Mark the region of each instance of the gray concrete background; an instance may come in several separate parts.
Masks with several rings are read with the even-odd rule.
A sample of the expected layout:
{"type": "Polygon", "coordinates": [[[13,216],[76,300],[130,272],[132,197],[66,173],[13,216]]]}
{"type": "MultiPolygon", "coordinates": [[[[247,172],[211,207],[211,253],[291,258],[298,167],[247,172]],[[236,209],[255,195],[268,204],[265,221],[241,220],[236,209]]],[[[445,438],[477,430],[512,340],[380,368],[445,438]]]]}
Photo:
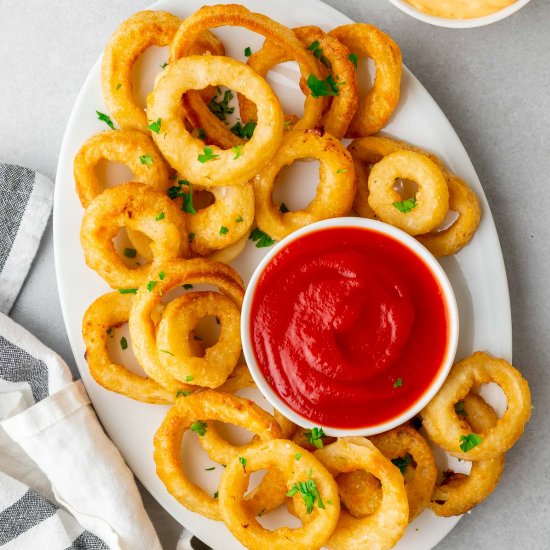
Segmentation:
{"type": "MultiPolygon", "coordinates": [[[[370,22],[389,32],[401,46],[405,62],[443,109],[466,147],[480,177],[493,212],[503,248],[510,286],[514,326],[514,361],[530,381],[535,409],[525,435],[509,454],[504,478],[492,496],[464,518],[437,549],[550,549],[550,430],[543,425],[550,416],[550,233],[548,227],[550,212],[550,5],[547,0],[534,0],[514,17],[482,29],[452,30],[428,26],[403,14],[385,0],[327,0],[354,20],[370,22]]],[[[54,178],[59,150],[68,116],[84,79],[116,26],[132,13],[149,5],[149,0],[122,1],[118,0],[51,0],[0,0],[0,160],[27,166],[54,178]]],[[[63,324],[56,287],[50,223],[33,267],[12,313],[12,317],[64,357],[74,370],[74,364],[63,324]]],[[[166,550],[174,548],[181,528],[143,491],[146,505],[166,550]]]]}

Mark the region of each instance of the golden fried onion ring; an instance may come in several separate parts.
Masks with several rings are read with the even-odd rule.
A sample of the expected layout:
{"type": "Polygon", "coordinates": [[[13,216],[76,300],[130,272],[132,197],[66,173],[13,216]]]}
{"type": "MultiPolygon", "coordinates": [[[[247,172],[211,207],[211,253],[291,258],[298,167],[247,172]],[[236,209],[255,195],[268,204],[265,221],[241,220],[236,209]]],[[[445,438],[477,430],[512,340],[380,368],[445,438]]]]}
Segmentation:
{"type": "Polygon", "coordinates": [[[478,352],[454,365],[441,389],[421,413],[423,424],[429,437],[438,445],[457,458],[472,461],[484,460],[496,457],[509,449],[521,436],[531,413],[531,401],[528,383],[515,368],[503,359],[494,358],[483,352],[478,352]],[[483,430],[477,434],[482,440],[468,451],[463,451],[460,446],[464,439],[472,435],[471,428],[466,419],[459,418],[454,408],[455,404],[466,397],[472,388],[489,382],[497,383],[505,394],[507,399],[507,410],[494,427],[483,430]]]}
{"type": "MultiPolygon", "coordinates": [[[[430,506],[431,510],[438,515],[446,517],[456,515],[461,515],[470,510],[489,496],[496,487],[504,470],[505,455],[501,454],[494,458],[473,462],[470,473],[466,475],[448,470],[443,473],[443,480],[435,489],[430,506]]],[[[493,428],[496,424],[498,419],[493,409],[479,396],[475,394],[468,394],[464,399],[463,408],[465,419],[475,433],[493,428]]]]}
{"type": "Polygon", "coordinates": [[[180,397],[169,411],[154,437],[154,457],[158,476],[172,495],[184,506],[190,510],[215,520],[221,520],[218,502],[190,481],[185,474],[181,461],[181,448],[183,435],[195,422],[200,421],[207,423],[204,438],[212,426],[207,422],[214,420],[234,424],[260,433],[264,439],[270,439],[280,436],[280,429],[271,417],[250,400],[215,391],[206,390],[186,397],[180,397]]]}
{"type": "Polygon", "coordinates": [[[255,190],[256,210],[256,220],[259,228],[276,240],[280,240],[294,231],[309,224],[324,219],[342,216],[348,213],[351,208],[355,191],[355,180],[353,163],[350,155],[337,139],[319,129],[300,131],[292,131],[285,134],[281,147],[271,161],[252,181],[255,190]],[[292,164],[295,160],[312,158],[320,160],[319,181],[316,195],[306,208],[292,212],[282,213],[271,198],[276,178],[283,167],[292,164]]]}
{"type": "MultiPolygon", "coordinates": [[[[221,480],[219,488],[219,506],[222,517],[228,528],[239,541],[248,548],[270,547],[282,550],[309,550],[322,547],[333,531],[338,521],[340,506],[336,483],[324,466],[311,454],[289,441],[276,439],[255,445],[243,452],[241,456],[246,462],[244,468],[241,460],[237,458],[228,463],[221,480]],[[249,474],[262,469],[279,470],[286,481],[287,492],[295,484],[312,479],[325,508],[320,508],[316,498],[311,514],[304,514],[303,525],[295,529],[281,527],[272,531],[264,528],[256,519],[255,514],[246,503],[243,498],[248,486],[249,474]],[[301,455],[300,460],[295,459],[297,454],[301,455]]],[[[302,497],[298,491],[293,497],[298,508],[302,497]]]]}
{"type": "Polygon", "coordinates": [[[350,51],[358,56],[371,58],[374,62],[376,70],[374,83],[371,90],[361,99],[355,115],[350,124],[346,137],[352,138],[368,136],[377,132],[385,126],[391,117],[399,101],[402,66],[402,57],[399,47],[389,36],[372,25],[364,24],[350,24],[335,28],[328,34],[344,44],[350,51]]]}
{"type": "Polygon", "coordinates": [[[153,120],[162,119],[162,133],[153,133],[153,138],[166,159],[185,179],[204,187],[244,183],[253,177],[274,155],[281,141],[283,130],[283,112],[277,98],[267,83],[246,65],[230,58],[217,56],[192,56],[179,59],[170,64],[159,77],[153,90],[147,99],[147,116],[153,120]],[[225,85],[246,95],[257,105],[259,116],[253,136],[238,151],[221,149],[213,145],[205,151],[204,142],[189,133],[179,115],[181,95],[187,91],[205,88],[209,85],[225,85]]]}
{"type": "MultiPolygon", "coordinates": [[[[329,107],[320,120],[318,116],[312,117],[310,111],[312,102],[322,102],[321,98],[313,98],[309,92],[309,87],[302,88],[306,93],[306,100],[304,108],[304,116],[293,125],[295,130],[311,128],[319,121],[326,131],[339,139],[343,138],[352,119],[357,109],[358,101],[358,92],[356,70],[349,58],[350,52],[344,45],[315,26],[306,26],[293,29],[296,35],[306,48],[317,40],[322,51],[323,58],[331,66],[330,71],[322,70],[324,75],[332,73],[338,81],[343,83],[337,96],[333,97],[329,107]]],[[[250,56],[247,63],[259,74],[264,78],[275,65],[294,60],[288,53],[283,51],[272,41],[267,39],[261,49],[250,56]]],[[[257,119],[254,105],[243,97],[239,95],[239,104],[241,119],[245,121],[257,119]]]]}
{"type": "Polygon", "coordinates": [[[169,168],[150,137],[140,132],[131,130],[119,130],[115,131],[107,131],[96,134],[87,140],[81,147],[74,159],[74,176],[76,187],[82,206],[86,208],[93,198],[100,194],[103,190],[95,173],[95,167],[101,159],[126,165],[133,173],[136,181],[148,184],[153,188],[159,191],[166,191],[170,184],[169,177],[169,168]],[[146,155],[150,156],[151,160],[150,164],[144,164],[139,159],[146,155]]]}
{"type": "Polygon", "coordinates": [[[426,156],[416,152],[401,150],[386,156],[373,167],[368,180],[369,194],[368,202],[370,206],[380,219],[403,230],[412,235],[416,235],[428,232],[439,226],[445,218],[449,209],[449,193],[445,176],[438,166],[426,156]],[[394,188],[395,182],[398,178],[413,180],[418,184],[418,190],[416,194],[416,203],[412,209],[404,212],[399,210],[394,203],[402,203],[402,198],[394,188]]]}
{"type": "Polygon", "coordinates": [[[128,321],[130,310],[134,297],[130,295],[123,295],[118,292],[113,292],[101,296],[89,306],[84,316],[82,324],[82,332],[86,350],[86,359],[92,376],[97,383],[109,390],[143,402],[164,404],[174,402],[175,395],[167,391],[150,378],[144,378],[132,372],[124,366],[113,362],[109,356],[107,345],[109,337],[108,330],[121,325],[128,321]]]}
{"type": "Polygon", "coordinates": [[[160,363],[165,371],[180,380],[189,380],[195,385],[203,387],[216,388],[224,383],[237,364],[241,352],[240,329],[240,311],[236,304],[229,298],[218,292],[205,291],[185,293],[167,304],[157,328],[156,346],[160,363]],[[200,320],[207,316],[217,317],[221,328],[218,341],[206,350],[203,358],[194,356],[190,342],[190,332],[194,330],[200,320]]]}
{"type": "MultiPolygon", "coordinates": [[[[398,469],[387,459],[383,456],[369,440],[359,437],[347,437],[316,451],[314,455],[333,475],[360,470],[370,473],[380,480],[382,491],[382,501],[376,512],[369,516],[359,519],[355,518],[346,511],[342,509],[338,523],[332,535],[326,544],[326,548],[373,548],[388,549],[393,547],[403,534],[408,522],[408,502],[403,477],[398,469]]],[[[299,517],[304,513],[296,506],[299,517]]]]}
{"type": "Polygon", "coordinates": [[[196,259],[170,261],[159,266],[159,272],[164,273],[164,279],[156,281],[155,287],[149,290],[144,286],[140,288],[130,314],[129,327],[134,353],[138,361],[147,374],[167,389],[175,393],[179,390],[190,391],[196,389],[186,381],[177,379],[166,371],[159,360],[159,353],[157,352],[155,327],[151,315],[156,305],[160,302],[161,298],[173,289],[184,284],[208,284],[218,287],[221,292],[232,300],[240,309],[242,305],[244,290],[241,277],[234,269],[225,264],[204,259],[196,259]]]}
{"type": "Polygon", "coordinates": [[[82,223],[80,237],[87,265],[105,279],[111,287],[121,289],[138,287],[149,280],[150,271],[155,277],[160,271],[159,267],[164,261],[188,255],[188,243],[185,219],[178,207],[164,194],[143,183],[131,182],[108,189],[92,200],[85,212],[82,223]],[[153,259],[151,264],[139,266],[134,269],[127,267],[113,245],[113,241],[122,227],[145,234],[151,241],[153,259]]]}

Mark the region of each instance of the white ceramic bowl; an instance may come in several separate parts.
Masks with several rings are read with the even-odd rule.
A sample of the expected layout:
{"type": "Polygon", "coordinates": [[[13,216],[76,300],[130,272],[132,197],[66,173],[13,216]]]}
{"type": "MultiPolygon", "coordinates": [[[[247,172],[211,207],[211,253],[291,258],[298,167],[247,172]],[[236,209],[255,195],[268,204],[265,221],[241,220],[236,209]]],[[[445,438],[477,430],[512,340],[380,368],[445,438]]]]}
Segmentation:
{"type": "Polygon", "coordinates": [[[378,221],[356,217],[348,217],[325,220],[315,223],[296,231],[275,245],[258,265],[251,278],[245,294],[241,317],[241,333],[243,352],[253,378],[258,388],[271,405],[294,423],[304,428],[321,427],[327,435],[341,437],[363,435],[372,435],[386,431],[402,424],[417,414],[434,397],[446,378],[454,360],[458,343],[459,327],[458,309],[452,287],[443,269],[431,253],[415,239],[399,229],[378,221]],[[266,266],[289,244],[305,235],[321,230],[335,227],[352,227],[376,231],[393,238],[417,255],[429,268],[440,285],[447,310],[449,327],[446,354],[438,374],[421,398],[399,416],[389,421],[365,428],[343,429],[326,426],[310,420],[293,410],[270,386],[257,363],[251,340],[250,327],[250,318],[251,306],[257,283],[266,266]]]}
{"type": "Polygon", "coordinates": [[[427,14],[415,8],[410,4],[404,0],[388,0],[395,6],[405,13],[421,21],[437,26],[451,28],[473,28],[487,25],[497,22],[510,16],[518,11],[526,5],[531,0],[519,0],[507,7],[492,14],[482,17],[466,19],[454,19],[439,17],[427,14]]]}

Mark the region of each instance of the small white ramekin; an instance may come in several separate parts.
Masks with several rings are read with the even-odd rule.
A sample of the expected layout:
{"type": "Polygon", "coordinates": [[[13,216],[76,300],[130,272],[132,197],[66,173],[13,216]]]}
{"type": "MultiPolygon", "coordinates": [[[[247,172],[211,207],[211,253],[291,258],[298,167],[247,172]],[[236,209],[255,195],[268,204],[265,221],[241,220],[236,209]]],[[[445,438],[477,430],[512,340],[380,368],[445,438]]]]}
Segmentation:
{"type": "Polygon", "coordinates": [[[516,2],[492,14],[482,17],[466,19],[455,19],[439,17],[427,14],[417,9],[404,0],[388,0],[395,6],[405,13],[421,21],[437,26],[451,28],[458,28],[462,29],[479,27],[491,24],[502,20],[510,16],[518,11],[526,5],[531,0],[516,0],[516,2]]]}
{"type": "Polygon", "coordinates": [[[402,424],[417,414],[435,395],[445,380],[454,360],[458,343],[459,321],[457,305],[452,287],[443,269],[431,253],[415,239],[399,229],[378,221],[356,217],[347,217],[326,220],[315,223],[296,231],[275,245],[261,261],[254,272],[246,290],[241,317],[241,333],[243,352],[254,381],[261,392],[271,405],[294,423],[304,428],[321,427],[327,435],[339,437],[363,435],[372,435],[386,431],[402,424]],[[381,424],[364,428],[345,429],[322,425],[303,416],[292,409],[270,386],[257,363],[253,349],[250,331],[250,318],[251,306],[258,281],[266,266],[289,244],[305,235],[329,228],[346,227],[360,228],[378,232],[393,238],[417,255],[429,268],[440,286],[446,306],[448,321],[448,342],[445,357],[438,374],[421,398],[399,416],[381,424]]]}

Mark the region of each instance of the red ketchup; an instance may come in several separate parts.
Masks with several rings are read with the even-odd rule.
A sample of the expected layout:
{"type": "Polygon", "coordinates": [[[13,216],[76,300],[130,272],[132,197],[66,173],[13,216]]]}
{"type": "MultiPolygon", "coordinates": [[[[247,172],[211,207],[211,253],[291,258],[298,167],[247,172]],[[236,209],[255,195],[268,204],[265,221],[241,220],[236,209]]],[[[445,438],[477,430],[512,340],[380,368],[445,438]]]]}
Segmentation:
{"type": "Polygon", "coordinates": [[[289,407],[305,418],[328,427],[347,429],[371,427],[392,420],[416,403],[426,391],[442,367],[446,351],[448,328],[446,307],[440,286],[428,266],[416,254],[394,239],[376,231],[352,227],[337,227],[310,233],[290,243],[266,266],[257,283],[251,306],[250,324],[252,344],[257,363],[271,387],[289,407]]]}

